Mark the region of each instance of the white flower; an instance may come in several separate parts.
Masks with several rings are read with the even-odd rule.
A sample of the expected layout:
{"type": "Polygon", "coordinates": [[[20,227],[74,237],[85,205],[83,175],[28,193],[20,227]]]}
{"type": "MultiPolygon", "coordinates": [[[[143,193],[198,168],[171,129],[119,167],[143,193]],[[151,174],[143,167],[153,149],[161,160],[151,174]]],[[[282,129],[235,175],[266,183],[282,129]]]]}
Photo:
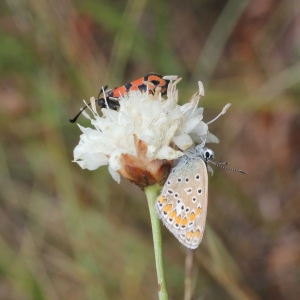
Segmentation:
{"type": "Polygon", "coordinates": [[[92,119],[87,114],[83,114],[90,119],[94,128],[86,128],[78,125],[82,132],[79,143],[74,150],[74,160],[84,169],[94,170],[103,165],[109,165],[109,170],[115,181],[120,182],[120,174],[142,187],[165,180],[172,165],[172,161],[182,156],[184,151],[196,143],[218,142],[217,138],[208,132],[208,125],[203,122],[203,108],[198,108],[198,101],[204,94],[203,84],[199,81],[199,91],[193,95],[189,102],[183,105],[178,105],[178,92],[175,85],[180,81],[177,76],[172,78],[177,80],[169,84],[166,100],[158,91],[153,95],[146,92],[133,91],[119,98],[120,109],[116,111],[106,108],[101,109],[103,115],[99,116],[96,110],[95,99],[91,97],[91,105],[92,119]]]}

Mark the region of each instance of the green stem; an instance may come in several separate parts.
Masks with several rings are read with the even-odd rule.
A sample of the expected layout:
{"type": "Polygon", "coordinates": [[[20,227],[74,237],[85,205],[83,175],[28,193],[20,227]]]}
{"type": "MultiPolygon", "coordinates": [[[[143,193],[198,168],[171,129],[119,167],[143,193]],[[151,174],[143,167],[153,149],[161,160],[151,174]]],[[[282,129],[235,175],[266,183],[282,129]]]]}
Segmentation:
{"type": "Polygon", "coordinates": [[[147,199],[149,208],[152,230],[154,247],[156,266],[157,275],[158,283],[158,290],[159,300],[168,300],[168,296],[165,277],[164,272],[163,260],[162,249],[162,241],[160,225],[160,221],[155,210],[155,202],[159,192],[161,188],[159,185],[150,186],[145,188],[145,192],[147,199]]]}

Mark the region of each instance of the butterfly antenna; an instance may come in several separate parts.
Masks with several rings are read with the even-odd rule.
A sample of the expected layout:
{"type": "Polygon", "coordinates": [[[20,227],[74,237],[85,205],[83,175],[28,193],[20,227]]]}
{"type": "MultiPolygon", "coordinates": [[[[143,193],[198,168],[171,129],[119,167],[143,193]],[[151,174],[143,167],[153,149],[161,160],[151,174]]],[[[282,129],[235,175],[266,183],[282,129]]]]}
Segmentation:
{"type": "Polygon", "coordinates": [[[224,169],[233,171],[238,172],[244,174],[248,174],[245,171],[236,169],[234,168],[229,167],[225,167],[224,165],[228,165],[230,164],[226,162],[220,163],[216,163],[211,161],[209,162],[216,166],[224,169]]]}
{"type": "MultiPolygon", "coordinates": [[[[69,120],[71,123],[75,123],[76,122],[78,118],[81,114],[87,107],[91,105],[91,103],[87,104],[84,108],[80,110],[78,114],[72,119],[69,119],[69,120]]],[[[96,102],[99,101],[100,96],[103,90],[103,93],[107,88],[108,86],[107,85],[101,88],[97,98],[99,98],[96,101],[96,102]]]]}

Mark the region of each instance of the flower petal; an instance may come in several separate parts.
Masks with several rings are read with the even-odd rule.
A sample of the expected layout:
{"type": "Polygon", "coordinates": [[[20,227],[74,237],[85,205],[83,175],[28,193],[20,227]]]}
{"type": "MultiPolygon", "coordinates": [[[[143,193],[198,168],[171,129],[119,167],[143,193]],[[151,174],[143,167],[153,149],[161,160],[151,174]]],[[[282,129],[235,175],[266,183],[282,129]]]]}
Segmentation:
{"type": "Polygon", "coordinates": [[[81,167],[83,169],[94,170],[100,167],[100,166],[108,164],[108,159],[104,154],[100,153],[99,153],[96,155],[95,155],[88,153],[84,153],[81,158],[78,159],[74,159],[74,162],[78,163],[81,167]]]}
{"type": "Polygon", "coordinates": [[[172,139],[176,146],[178,146],[178,148],[184,151],[188,149],[189,147],[193,145],[194,142],[190,136],[191,135],[185,134],[183,134],[179,136],[174,136],[173,139],[172,139]]]}
{"type": "Polygon", "coordinates": [[[120,183],[121,179],[121,177],[119,173],[115,170],[110,167],[110,164],[108,168],[110,175],[111,173],[112,178],[118,183],[120,183]]]}
{"type": "Polygon", "coordinates": [[[183,154],[183,152],[174,150],[174,149],[168,146],[163,146],[158,152],[156,156],[158,159],[162,159],[173,160],[178,158],[182,156],[183,154]]]}

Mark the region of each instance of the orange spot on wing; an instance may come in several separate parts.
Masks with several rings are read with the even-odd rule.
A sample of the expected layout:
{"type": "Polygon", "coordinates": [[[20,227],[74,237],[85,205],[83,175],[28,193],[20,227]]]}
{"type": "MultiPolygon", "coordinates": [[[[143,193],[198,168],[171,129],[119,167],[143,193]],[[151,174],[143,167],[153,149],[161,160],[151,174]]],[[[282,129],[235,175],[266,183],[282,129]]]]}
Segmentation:
{"type": "Polygon", "coordinates": [[[162,196],[159,196],[157,200],[159,200],[157,201],[163,204],[167,202],[167,201],[166,197],[162,196]]]}
{"type": "Polygon", "coordinates": [[[131,85],[130,91],[135,91],[139,90],[139,86],[133,85],[132,87],[131,85]]]}
{"type": "Polygon", "coordinates": [[[191,213],[189,216],[189,222],[191,222],[195,221],[196,217],[195,213],[191,213]]]}
{"type": "Polygon", "coordinates": [[[199,207],[196,211],[195,215],[196,213],[196,217],[197,216],[200,214],[202,209],[200,208],[199,207]]]}
{"type": "Polygon", "coordinates": [[[181,227],[186,227],[188,223],[188,219],[187,218],[183,218],[185,219],[182,219],[180,223],[181,227]]]}
{"type": "Polygon", "coordinates": [[[174,210],[170,213],[169,213],[168,217],[173,219],[174,218],[175,218],[177,214],[176,211],[177,210],[174,210]]]}
{"type": "Polygon", "coordinates": [[[191,231],[187,233],[187,237],[188,239],[192,239],[194,237],[195,233],[191,231]]]}
{"type": "Polygon", "coordinates": [[[174,223],[175,224],[180,225],[181,220],[181,216],[180,215],[176,217],[174,223]]]}
{"type": "Polygon", "coordinates": [[[172,204],[167,204],[169,205],[165,205],[163,209],[163,210],[165,213],[169,213],[170,212],[172,208],[172,204]]]}
{"type": "Polygon", "coordinates": [[[198,230],[195,232],[195,236],[198,240],[201,236],[201,234],[200,230],[198,230]]]}
{"type": "Polygon", "coordinates": [[[137,87],[143,84],[144,78],[145,77],[142,77],[140,78],[133,81],[132,81],[131,85],[132,83],[132,86],[137,86],[137,87]]]}
{"type": "Polygon", "coordinates": [[[148,81],[158,81],[159,83],[158,82],[157,86],[161,86],[162,87],[166,85],[166,81],[163,79],[155,75],[151,75],[148,77],[148,81]]]}
{"type": "Polygon", "coordinates": [[[110,92],[112,92],[112,97],[118,98],[119,97],[122,95],[124,95],[127,91],[125,87],[126,86],[123,86],[116,88],[110,92]]]}

